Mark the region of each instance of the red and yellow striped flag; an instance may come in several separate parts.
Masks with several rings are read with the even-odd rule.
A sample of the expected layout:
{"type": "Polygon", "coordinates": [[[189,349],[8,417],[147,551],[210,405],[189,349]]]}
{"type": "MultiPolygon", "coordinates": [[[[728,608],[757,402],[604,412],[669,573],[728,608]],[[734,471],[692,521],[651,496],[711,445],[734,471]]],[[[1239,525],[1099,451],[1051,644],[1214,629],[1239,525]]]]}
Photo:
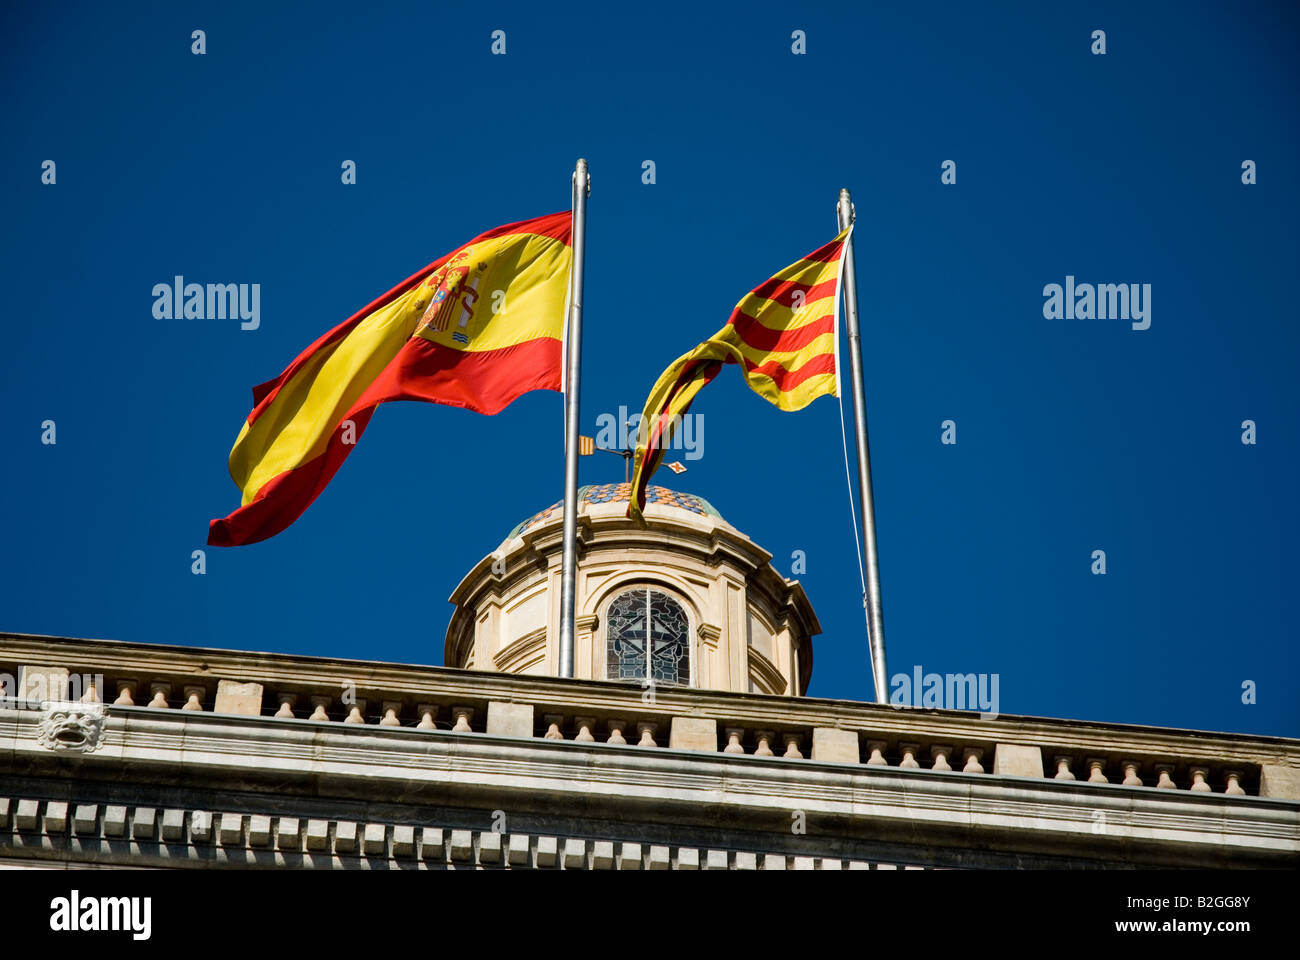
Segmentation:
{"type": "Polygon", "coordinates": [[[570,213],[564,212],[504,226],[487,232],[422,269],[312,344],[276,379],[253,389],[255,407],[246,419],[229,457],[230,474],[243,494],[241,507],[225,518],[211,520],[208,544],[222,546],[254,543],[280,532],[300,516],[322,491],[358,440],[378,404],[394,400],[419,400],[456,406],[492,416],[528,390],[560,390],[565,306],[572,257],[570,213]]]}
{"type": "Polygon", "coordinates": [[[838,345],[838,302],[843,248],[852,226],[828,243],[784,269],[754,289],[738,303],[723,329],[669,366],[651,389],[640,423],[628,516],[641,521],[649,479],[660,465],[671,438],[699,391],[716,376],[725,362],[739,364],[751,389],[784,411],[799,410],[822,394],[837,395],[838,345]]]}

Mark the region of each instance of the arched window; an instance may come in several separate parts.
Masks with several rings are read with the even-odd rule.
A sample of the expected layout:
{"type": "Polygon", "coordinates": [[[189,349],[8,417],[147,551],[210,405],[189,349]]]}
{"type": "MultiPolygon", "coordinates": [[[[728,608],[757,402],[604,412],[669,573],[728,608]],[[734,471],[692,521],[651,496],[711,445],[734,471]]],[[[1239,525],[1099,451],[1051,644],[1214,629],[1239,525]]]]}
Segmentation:
{"type": "Polygon", "coordinates": [[[610,604],[606,617],[607,649],[607,678],[618,680],[652,681],[656,683],[690,684],[688,617],[680,603],[662,592],[647,587],[634,589],[621,594],[610,604]]]}

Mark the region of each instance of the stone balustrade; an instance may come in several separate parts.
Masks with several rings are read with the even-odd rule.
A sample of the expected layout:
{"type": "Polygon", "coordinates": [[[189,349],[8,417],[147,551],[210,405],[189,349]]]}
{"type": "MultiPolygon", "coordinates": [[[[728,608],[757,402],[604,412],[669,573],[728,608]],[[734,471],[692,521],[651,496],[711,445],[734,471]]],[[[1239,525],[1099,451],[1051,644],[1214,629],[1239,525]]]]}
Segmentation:
{"type": "Polygon", "coordinates": [[[137,709],[214,712],[281,722],[320,723],[418,729],[451,735],[480,734],[610,746],[628,750],[667,749],[708,752],[772,762],[811,761],[898,768],[943,776],[980,775],[1073,781],[1105,788],[1123,787],[1300,799],[1300,743],[1290,739],[1009,716],[989,717],[965,711],[900,709],[870,703],[738,693],[662,686],[650,692],[627,684],[372,662],[157,645],[0,635],[0,675],[12,705],[70,698],[103,703],[107,714],[137,709]]]}

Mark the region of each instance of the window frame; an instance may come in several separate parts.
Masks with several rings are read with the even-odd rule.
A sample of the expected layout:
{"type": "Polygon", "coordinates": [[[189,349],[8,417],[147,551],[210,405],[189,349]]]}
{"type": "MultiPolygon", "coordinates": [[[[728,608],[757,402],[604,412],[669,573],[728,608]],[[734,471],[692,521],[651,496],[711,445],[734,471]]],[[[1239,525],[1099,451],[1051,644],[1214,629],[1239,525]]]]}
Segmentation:
{"type": "Polygon", "coordinates": [[[603,678],[612,682],[631,683],[640,683],[644,690],[650,684],[692,688],[696,686],[697,674],[693,608],[678,592],[657,582],[628,582],[620,585],[612,590],[603,607],[601,639],[602,644],[603,678]],[[649,634],[646,641],[646,672],[639,680],[611,676],[609,611],[620,599],[629,594],[642,594],[649,603],[649,593],[659,593],[675,604],[681,610],[685,624],[685,634],[687,665],[687,677],[685,682],[653,680],[653,653],[649,634]]]}

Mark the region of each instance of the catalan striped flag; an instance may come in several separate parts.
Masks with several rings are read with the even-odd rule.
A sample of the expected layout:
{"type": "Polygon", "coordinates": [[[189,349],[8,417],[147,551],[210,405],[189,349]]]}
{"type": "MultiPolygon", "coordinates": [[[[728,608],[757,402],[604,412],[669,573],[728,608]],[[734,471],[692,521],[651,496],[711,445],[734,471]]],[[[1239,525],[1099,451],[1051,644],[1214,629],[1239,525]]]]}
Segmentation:
{"type": "Polygon", "coordinates": [[[672,436],[700,390],[716,376],[725,362],[739,365],[750,388],[783,411],[799,410],[821,395],[838,395],[838,308],[843,248],[852,228],[848,227],[835,239],[777,273],[739,301],[726,324],[718,333],[672,363],[651,389],[640,423],[628,515],[641,522],[646,489],[655,470],[660,466],[672,436]]]}
{"type": "Polygon", "coordinates": [[[243,425],[229,457],[230,474],[242,492],[242,505],[227,517],[210,521],[209,545],[228,546],[259,542],[281,531],[301,515],[326,486],[361,435],[378,404],[394,400],[423,400],[494,415],[526,391],[561,388],[562,338],[571,261],[571,213],[564,212],[494,228],[428,265],[313,343],[275,379],[253,389],[254,407],[243,425]]]}

